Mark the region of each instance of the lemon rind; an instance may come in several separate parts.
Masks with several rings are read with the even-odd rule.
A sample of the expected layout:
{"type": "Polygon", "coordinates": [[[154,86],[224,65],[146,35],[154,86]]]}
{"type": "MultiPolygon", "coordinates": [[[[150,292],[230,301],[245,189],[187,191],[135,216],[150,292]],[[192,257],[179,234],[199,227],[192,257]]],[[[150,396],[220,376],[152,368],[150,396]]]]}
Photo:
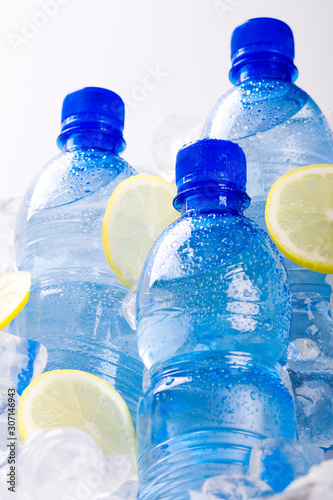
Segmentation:
{"type": "Polygon", "coordinates": [[[107,397],[114,402],[124,424],[123,430],[130,445],[129,453],[128,454],[132,459],[135,476],[136,458],[137,452],[135,434],[134,428],[128,408],[124,400],[116,390],[105,381],[94,375],[83,371],[66,369],[64,370],[57,370],[45,372],[31,382],[25,390],[20,398],[17,415],[17,423],[18,431],[22,441],[24,441],[40,428],[33,420],[31,415],[34,400],[39,394],[43,394],[45,389],[51,382],[61,380],[69,382],[75,380],[90,384],[96,387],[107,397]]]}
{"type": "Polygon", "coordinates": [[[279,202],[281,198],[281,194],[286,186],[290,185],[291,181],[295,183],[302,179],[307,172],[314,175],[320,175],[324,177],[329,173],[333,173],[333,165],[325,164],[320,165],[310,165],[294,169],[278,179],[273,185],[268,195],[266,205],[265,214],[265,218],[268,231],[273,240],[276,245],[284,255],[297,264],[301,266],[317,272],[331,274],[333,273],[333,261],[321,255],[317,252],[308,252],[297,246],[289,239],[288,232],[282,228],[278,219],[278,215],[281,205],[279,202]]]}
{"type": "MultiPolygon", "coordinates": [[[[129,185],[134,192],[140,186],[146,187],[154,184],[170,194],[173,198],[176,194],[176,187],[161,177],[150,174],[140,174],[128,178],[121,182],[115,189],[109,201],[103,221],[103,242],[105,254],[108,262],[118,278],[126,287],[130,288],[138,280],[138,270],[142,269],[143,263],[131,268],[125,261],[121,259],[121,244],[117,245],[114,237],[111,233],[110,228],[115,222],[117,214],[121,206],[121,201],[123,197],[128,191],[129,185]],[[111,244],[112,240],[116,243],[111,244]]],[[[170,215],[174,209],[170,203],[170,215]]],[[[177,213],[175,210],[175,220],[177,217],[177,213]]]]}
{"type": "Polygon", "coordinates": [[[27,271],[16,271],[18,272],[5,273],[0,276],[0,284],[2,280],[10,280],[10,277],[13,277],[13,281],[12,286],[16,285],[17,289],[14,299],[8,304],[6,306],[0,317],[0,329],[4,328],[20,313],[29,300],[31,283],[31,274],[27,271]]]}

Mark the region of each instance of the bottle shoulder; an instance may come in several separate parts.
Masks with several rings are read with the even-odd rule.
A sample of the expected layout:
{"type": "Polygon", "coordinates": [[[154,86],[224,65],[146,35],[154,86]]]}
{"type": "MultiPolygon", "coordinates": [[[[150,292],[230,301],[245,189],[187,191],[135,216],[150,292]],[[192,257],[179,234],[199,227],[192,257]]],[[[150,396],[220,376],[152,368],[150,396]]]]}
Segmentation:
{"type": "Polygon", "coordinates": [[[54,208],[72,203],[84,198],[88,200],[92,196],[98,193],[102,196],[109,197],[118,182],[136,173],[132,167],[124,160],[118,156],[99,151],[77,149],[63,152],[48,162],[33,179],[24,197],[21,210],[29,211],[29,217],[41,210],[54,208]]]}
{"type": "Polygon", "coordinates": [[[299,119],[312,119],[314,126],[321,127],[326,130],[328,126],[326,120],[319,107],[307,93],[293,83],[275,80],[263,80],[261,81],[247,81],[230,89],[227,93],[221,96],[211,112],[206,122],[202,133],[202,137],[213,137],[232,140],[241,139],[274,128],[294,118],[299,119]]]}
{"type": "Polygon", "coordinates": [[[246,81],[229,89],[226,93],[220,96],[214,108],[216,108],[229,105],[230,102],[238,103],[242,104],[245,110],[251,110],[250,105],[268,103],[274,104],[275,100],[284,101],[293,101],[297,100],[299,106],[304,104],[310,97],[306,92],[292,82],[267,79],[263,80],[246,81]]]}
{"type": "Polygon", "coordinates": [[[274,272],[275,267],[285,272],[281,257],[278,253],[275,246],[265,232],[249,219],[243,216],[229,216],[219,213],[195,213],[197,214],[184,216],[177,220],[165,230],[155,243],[146,261],[145,268],[142,274],[142,287],[150,287],[154,280],[175,279],[207,273],[214,268],[235,266],[239,263],[249,266],[256,265],[260,262],[261,271],[265,269],[274,272]]]}

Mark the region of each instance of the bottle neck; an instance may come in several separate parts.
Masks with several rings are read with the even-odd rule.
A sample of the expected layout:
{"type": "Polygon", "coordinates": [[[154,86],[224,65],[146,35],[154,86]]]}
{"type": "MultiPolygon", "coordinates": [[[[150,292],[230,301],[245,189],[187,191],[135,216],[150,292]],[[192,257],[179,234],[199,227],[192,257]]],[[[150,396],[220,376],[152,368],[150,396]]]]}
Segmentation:
{"type": "Polygon", "coordinates": [[[278,61],[263,61],[249,61],[240,63],[231,68],[229,75],[230,79],[233,84],[237,85],[250,80],[261,80],[265,79],[278,80],[286,82],[294,82],[297,77],[297,72],[296,68],[278,61]]]}
{"type": "Polygon", "coordinates": [[[117,155],[124,150],[125,143],[121,137],[116,137],[107,131],[96,128],[96,129],[88,128],[90,129],[83,129],[70,131],[66,131],[60,134],[57,141],[58,145],[63,152],[73,150],[71,149],[95,150],[106,151],[111,154],[117,155]]]}
{"type": "Polygon", "coordinates": [[[180,190],[174,200],[174,205],[176,209],[180,211],[182,215],[198,212],[219,212],[230,213],[234,215],[242,215],[244,210],[250,205],[250,199],[247,194],[237,189],[230,184],[222,184],[215,181],[199,183],[189,187],[183,191],[180,190]]]}

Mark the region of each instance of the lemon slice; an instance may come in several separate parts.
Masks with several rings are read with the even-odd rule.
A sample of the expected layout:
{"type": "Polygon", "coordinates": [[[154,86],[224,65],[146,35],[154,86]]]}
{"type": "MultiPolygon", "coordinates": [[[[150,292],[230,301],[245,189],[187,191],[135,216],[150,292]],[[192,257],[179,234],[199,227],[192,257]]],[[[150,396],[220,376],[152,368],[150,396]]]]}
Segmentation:
{"type": "Polygon", "coordinates": [[[179,217],[179,213],[173,208],[172,201],[176,194],[176,187],[160,177],[147,174],[141,174],[128,178],[119,184],[110,198],[104,218],[103,225],[103,240],[105,253],[111,267],[119,279],[129,288],[139,279],[144,263],[154,242],[166,227],[179,217]]]}
{"type": "Polygon", "coordinates": [[[31,284],[31,276],[29,272],[25,271],[17,271],[19,272],[6,273],[0,275],[0,329],[1,329],[8,325],[12,320],[23,308],[27,302],[29,297],[31,284]]]}
{"type": "Polygon", "coordinates": [[[274,183],[268,195],[265,213],[267,228],[273,240],[281,251],[291,260],[301,266],[322,273],[333,274],[333,165],[311,165],[298,168],[284,175],[274,183]]]}
{"type": "Polygon", "coordinates": [[[115,389],[106,382],[91,374],[77,370],[54,370],[42,374],[33,381],[23,392],[19,402],[17,420],[20,437],[24,441],[39,429],[52,430],[64,427],[74,427],[90,434],[106,455],[126,455],[131,457],[132,463],[132,478],[136,480],[136,440],[133,424],[126,403],[115,389]]]}

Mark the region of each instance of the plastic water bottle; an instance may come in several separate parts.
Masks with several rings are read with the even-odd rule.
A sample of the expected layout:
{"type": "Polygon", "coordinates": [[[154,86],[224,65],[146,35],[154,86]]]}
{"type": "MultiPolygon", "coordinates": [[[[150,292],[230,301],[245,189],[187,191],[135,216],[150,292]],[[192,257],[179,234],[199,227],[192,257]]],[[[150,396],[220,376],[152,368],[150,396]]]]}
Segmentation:
{"type": "Polygon", "coordinates": [[[62,152],[43,168],[27,191],[19,212],[16,229],[15,248],[17,267],[32,272],[32,284],[29,302],[11,325],[11,332],[26,338],[37,340],[46,346],[48,353],[47,369],[77,369],[90,372],[108,381],[118,390],[127,403],[133,419],[135,420],[137,404],[142,391],[142,373],[143,367],[138,354],[136,336],[122,315],[122,301],[127,292],[109,266],[104,253],[102,239],[102,221],[109,198],[117,185],[136,172],[118,155],[125,147],[122,133],[124,122],[124,103],[117,94],[102,88],[88,87],[69,94],[64,100],[62,112],[62,130],[57,142],[62,152]]]}
{"type": "MultiPolygon", "coordinates": [[[[231,41],[231,54],[232,66],[229,76],[231,81],[235,86],[221,98],[213,109],[203,129],[203,137],[226,139],[238,143],[245,152],[248,169],[248,192],[252,199],[251,206],[246,215],[254,220],[260,227],[265,227],[264,211],[267,194],[273,184],[280,176],[298,167],[313,164],[333,164],[333,144],[331,131],[322,112],[309,95],[293,83],[299,74],[294,64],[294,42],[292,30],[282,21],[269,18],[256,18],[248,21],[234,30],[231,41]]],[[[292,292],[314,292],[329,300],[331,288],[325,281],[326,275],[307,270],[285,259],[291,286],[292,292]]]]}
{"type": "Polygon", "coordinates": [[[250,202],[245,190],[246,178],[245,157],[240,147],[228,141],[202,140],[183,148],[178,152],[176,164],[176,181],[178,192],[173,204],[183,215],[165,230],[155,243],[148,257],[139,283],[137,301],[137,326],[139,353],[150,375],[149,387],[139,404],[137,427],[140,487],[139,500],[181,500],[189,498],[188,489],[199,490],[207,477],[227,473],[246,473],[252,446],[264,437],[282,436],[288,438],[295,438],[294,404],[288,386],[288,377],[278,363],[288,343],[290,331],[291,308],[290,289],[282,259],[266,233],[242,214],[250,202]]]}

